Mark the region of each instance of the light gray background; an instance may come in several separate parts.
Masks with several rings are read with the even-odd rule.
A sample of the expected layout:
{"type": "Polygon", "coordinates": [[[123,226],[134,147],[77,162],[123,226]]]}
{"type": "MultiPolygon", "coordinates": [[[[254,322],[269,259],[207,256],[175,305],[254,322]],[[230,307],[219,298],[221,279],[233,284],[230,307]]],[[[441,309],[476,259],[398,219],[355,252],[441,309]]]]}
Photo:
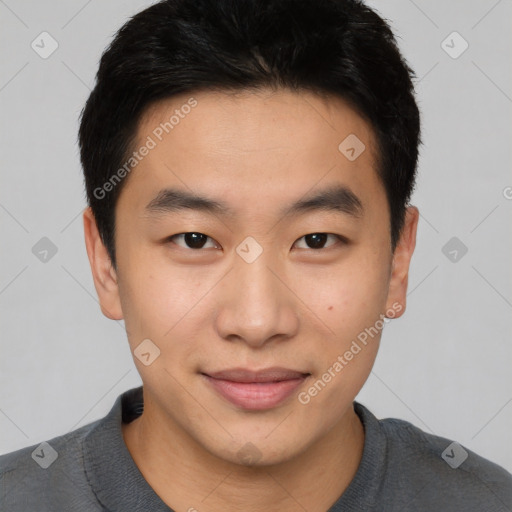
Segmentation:
{"type": "MultiPolygon", "coordinates": [[[[370,3],[392,22],[403,52],[418,75],[418,101],[423,114],[423,139],[418,186],[412,202],[421,212],[416,252],[411,265],[407,313],[387,326],[374,370],[358,399],[379,417],[403,417],[428,432],[451,438],[512,471],[512,403],[511,355],[512,314],[511,221],[512,201],[511,150],[511,30],[512,6],[510,1],[376,0],[370,3]],[[455,30],[469,43],[469,48],[455,60],[446,53],[440,43],[455,30]],[[468,247],[468,253],[453,263],[441,250],[455,236],[468,247]]],[[[1,246],[0,297],[2,317],[0,399],[0,453],[37,443],[76,428],[107,414],[118,394],[141,383],[131,357],[122,322],[107,320],[100,312],[85,250],[81,213],[85,204],[76,140],[78,115],[91,89],[101,53],[125,19],[152,3],[144,1],[24,1],[0,0],[2,65],[0,75],[2,185],[0,191],[1,246]],[[50,33],[60,47],[45,60],[30,47],[44,30],[50,33]],[[31,249],[42,237],[49,237],[59,251],[46,262],[39,261],[31,249]]],[[[459,51],[461,40],[451,38],[446,43],[459,51]]]]}

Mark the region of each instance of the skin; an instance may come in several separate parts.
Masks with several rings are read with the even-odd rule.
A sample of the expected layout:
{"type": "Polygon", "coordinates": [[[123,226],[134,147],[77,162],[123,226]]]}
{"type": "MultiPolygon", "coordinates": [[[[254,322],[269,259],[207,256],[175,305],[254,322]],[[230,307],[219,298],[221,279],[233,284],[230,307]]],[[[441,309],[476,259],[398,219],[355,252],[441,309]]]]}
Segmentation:
{"type": "MultiPolygon", "coordinates": [[[[405,311],[409,264],[414,250],[419,212],[415,206],[408,207],[405,226],[396,250],[391,252],[389,210],[383,185],[375,172],[375,141],[371,127],[341,99],[301,92],[261,90],[241,93],[201,92],[193,95],[198,105],[145,157],[128,177],[116,207],[117,270],[113,268],[89,208],[83,214],[87,250],[102,311],[109,319],[124,319],[132,352],[147,337],[162,351],[149,367],[133,357],[144,384],[144,414],[122,428],[125,442],[140,471],[161,499],[176,511],[294,511],[325,512],[344,492],[357,471],[364,445],[364,430],[351,404],[369,375],[379,347],[381,331],[305,406],[296,398],[299,392],[307,391],[349,348],[354,339],[391,309],[398,318],[405,311]],[[239,367],[256,369],[280,366],[312,374],[295,393],[278,406],[264,411],[246,411],[228,402],[210,387],[200,373],[239,367]],[[365,213],[358,218],[337,212],[317,211],[285,217],[279,214],[281,208],[331,183],[345,185],[360,198],[365,213]],[[160,190],[171,186],[227,202],[236,215],[227,218],[193,210],[149,216],[144,209],[160,190]],[[337,147],[352,132],[365,144],[366,150],[351,163],[337,147]],[[254,238],[264,250],[254,262],[248,264],[235,250],[248,235],[254,238]],[[200,232],[210,237],[202,250],[188,247],[183,237],[167,238],[184,232],[200,232]],[[330,233],[345,237],[346,243],[330,235],[320,249],[311,248],[304,236],[313,233],[330,233]],[[252,461],[242,461],[239,450],[251,442],[255,449],[252,461]]],[[[151,106],[139,123],[137,148],[155,128],[188,100],[189,96],[177,96],[151,106]]]]}

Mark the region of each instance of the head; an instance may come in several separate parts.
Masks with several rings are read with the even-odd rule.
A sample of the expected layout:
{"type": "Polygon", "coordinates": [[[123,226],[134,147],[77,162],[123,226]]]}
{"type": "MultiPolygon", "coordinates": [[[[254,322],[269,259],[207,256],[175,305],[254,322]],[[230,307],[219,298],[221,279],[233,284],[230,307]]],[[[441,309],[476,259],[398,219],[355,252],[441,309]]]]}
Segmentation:
{"type": "Polygon", "coordinates": [[[370,373],[386,320],[404,314],[409,262],[414,249],[418,210],[408,204],[414,187],[419,141],[419,116],[413,93],[412,73],[400,54],[388,25],[360,1],[323,0],[291,1],[178,0],[161,2],[141,12],[124,25],[102,57],[95,86],[81,115],[80,146],[89,206],[84,215],[87,249],[102,310],[111,319],[123,318],[151,411],[214,455],[236,462],[239,449],[249,443],[257,447],[261,464],[289,459],[320,439],[340,421],[370,373]],[[264,409],[235,404],[214,390],[207,375],[233,368],[259,370],[277,366],[296,371],[306,378],[285,400],[264,409]],[[149,357],[138,359],[137,351],[142,341],[149,357]],[[283,430],[274,428],[288,415],[283,430]]]}

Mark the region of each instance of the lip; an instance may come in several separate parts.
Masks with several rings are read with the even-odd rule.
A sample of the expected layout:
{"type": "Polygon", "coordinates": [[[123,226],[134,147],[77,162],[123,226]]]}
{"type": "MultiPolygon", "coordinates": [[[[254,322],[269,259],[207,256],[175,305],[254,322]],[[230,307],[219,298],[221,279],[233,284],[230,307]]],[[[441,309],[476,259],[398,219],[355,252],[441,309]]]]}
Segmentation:
{"type": "Polygon", "coordinates": [[[274,367],[257,371],[240,368],[236,368],[217,372],[201,373],[215,391],[230,402],[238,407],[248,410],[263,410],[275,407],[285,400],[309,377],[309,373],[278,367],[274,367]]]}

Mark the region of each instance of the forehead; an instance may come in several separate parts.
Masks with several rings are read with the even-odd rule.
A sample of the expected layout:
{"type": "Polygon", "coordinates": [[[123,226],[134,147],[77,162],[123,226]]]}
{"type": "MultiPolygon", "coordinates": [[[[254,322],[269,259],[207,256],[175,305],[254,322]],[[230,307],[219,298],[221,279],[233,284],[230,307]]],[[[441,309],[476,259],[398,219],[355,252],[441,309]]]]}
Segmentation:
{"type": "Polygon", "coordinates": [[[311,92],[301,91],[259,89],[236,91],[204,91],[193,94],[176,96],[153,104],[147,108],[139,123],[137,134],[139,140],[149,135],[153,136],[157,143],[162,142],[183,150],[192,150],[192,142],[203,147],[216,145],[218,150],[226,150],[230,153],[243,152],[261,152],[286,147],[297,150],[302,147],[302,152],[325,151],[330,144],[330,151],[338,151],[338,139],[348,130],[374,148],[372,128],[344,99],[330,95],[320,96],[311,92]],[[321,138],[325,144],[319,144],[321,138]]]}
{"type": "Polygon", "coordinates": [[[221,197],[234,206],[247,210],[251,202],[269,207],[272,203],[281,204],[319,187],[340,183],[367,197],[384,192],[376,173],[376,146],[373,132],[369,124],[343,100],[336,97],[322,97],[310,92],[258,90],[232,93],[211,91],[177,96],[156,103],[146,110],[139,123],[134,149],[150,147],[129,176],[126,195],[130,196],[132,206],[141,209],[164,188],[174,186],[204,195],[221,197]]]}

